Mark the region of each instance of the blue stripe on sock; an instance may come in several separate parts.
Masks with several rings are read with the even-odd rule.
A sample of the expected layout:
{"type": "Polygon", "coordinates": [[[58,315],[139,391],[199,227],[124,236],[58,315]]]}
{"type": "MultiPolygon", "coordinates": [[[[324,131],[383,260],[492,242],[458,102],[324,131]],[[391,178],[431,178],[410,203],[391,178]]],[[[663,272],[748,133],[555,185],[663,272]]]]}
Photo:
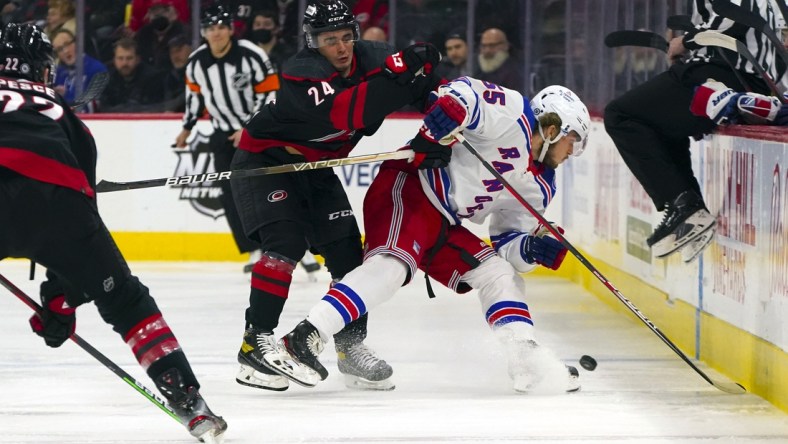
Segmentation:
{"type": "Polygon", "coordinates": [[[360,296],[351,288],[346,285],[341,283],[337,283],[334,287],[335,288],[343,293],[355,304],[359,311],[359,316],[361,316],[367,312],[366,306],[360,296]]]}
{"type": "Polygon", "coordinates": [[[331,304],[334,308],[342,317],[346,325],[351,322],[351,318],[350,314],[344,306],[337,300],[333,297],[329,295],[326,295],[321,299],[331,304]]]}

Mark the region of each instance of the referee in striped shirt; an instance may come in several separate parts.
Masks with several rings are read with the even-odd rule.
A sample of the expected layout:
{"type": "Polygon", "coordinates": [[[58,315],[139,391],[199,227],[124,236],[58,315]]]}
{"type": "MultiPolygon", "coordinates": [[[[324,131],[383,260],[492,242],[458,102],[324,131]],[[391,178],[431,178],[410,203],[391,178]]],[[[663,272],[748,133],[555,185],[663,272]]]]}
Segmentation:
{"type": "MultiPolygon", "coordinates": [[[[176,138],[175,147],[184,147],[193,127],[207,109],[214,131],[210,138],[209,144],[213,157],[216,171],[228,171],[235,151],[234,142],[239,139],[244,122],[264,104],[274,100],[276,91],[279,87],[278,77],[265,52],[252,42],[233,38],[232,15],[219,4],[206,9],[201,20],[202,35],[207,42],[191,54],[186,69],[186,108],[183,120],[183,129],[176,138]]],[[[231,192],[231,181],[219,181],[222,192],[220,199],[237,246],[242,253],[252,252],[260,248],[245,236],[231,192]]]]}
{"type": "MultiPolygon", "coordinates": [[[[715,129],[715,123],[710,118],[694,116],[689,109],[696,88],[711,78],[738,92],[745,92],[748,88],[753,92],[768,95],[770,91],[766,83],[746,59],[727,49],[713,50],[700,46],[692,40],[699,31],[714,30],[735,38],[744,43],[762,66],[774,79],[780,79],[785,72],[785,63],[777,59],[773,43],[761,32],[717,15],[713,9],[714,4],[723,0],[694,0],[692,19],[695,29],[671,40],[667,55],[672,63],[668,70],[629,91],[606,106],[604,118],[605,127],[626,164],[648,194],[658,211],[664,211],[663,219],[646,242],[656,257],[664,257],[680,249],[685,262],[693,261],[713,239],[716,217],[710,214],[702,196],[701,188],[693,173],[690,149],[690,137],[699,138],[715,129]]],[[[730,0],[734,3],[763,18],[773,30],[777,21],[769,0],[730,0]]]]}

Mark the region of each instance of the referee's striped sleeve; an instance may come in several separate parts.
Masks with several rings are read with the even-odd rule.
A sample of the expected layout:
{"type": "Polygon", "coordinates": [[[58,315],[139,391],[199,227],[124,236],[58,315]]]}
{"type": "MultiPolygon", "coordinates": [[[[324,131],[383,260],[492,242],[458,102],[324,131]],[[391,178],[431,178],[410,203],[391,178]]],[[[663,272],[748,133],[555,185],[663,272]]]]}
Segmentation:
{"type": "Polygon", "coordinates": [[[189,60],[186,68],[185,77],[185,110],[183,118],[183,128],[191,130],[204,110],[204,99],[199,85],[195,80],[194,72],[199,62],[196,58],[189,60]]]}
{"type": "Polygon", "coordinates": [[[279,78],[270,60],[265,52],[258,46],[246,40],[239,40],[239,44],[243,47],[249,49],[249,60],[252,66],[253,80],[253,88],[255,95],[255,101],[254,112],[260,109],[264,104],[272,101],[275,97],[276,92],[280,87],[279,78]]]}

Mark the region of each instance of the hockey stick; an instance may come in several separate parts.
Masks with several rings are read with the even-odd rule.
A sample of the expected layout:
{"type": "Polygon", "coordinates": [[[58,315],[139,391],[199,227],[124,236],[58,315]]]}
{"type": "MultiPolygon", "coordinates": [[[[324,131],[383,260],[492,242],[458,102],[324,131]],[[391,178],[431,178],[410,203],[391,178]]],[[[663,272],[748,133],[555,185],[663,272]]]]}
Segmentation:
{"type": "Polygon", "coordinates": [[[392,152],[364,155],[338,159],[323,160],[257,168],[248,170],[238,170],[171,177],[130,182],[114,182],[103,180],[96,185],[96,192],[107,192],[163,186],[167,185],[178,186],[211,181],[227,180],[246,177],[304,171],[375,162],[396,159],[413,159],[415,153],[411,150],[401,150],[392,152]]]}
{"type": "Polygon", "coordinates": [[[718,0],[712,3],[713,10],[718,14],[735,22],[740,23],[761,33],[771,40],[777,53],[786,65],[788,65],[788,54],[781,40],[763,17],[750,11],[727,0],[718,0]]]}
{"type": "Polygon", "coordinates": [[[715,381],[699,368],[670,340],[631,302],[595,267],[551,224],[523,198],[521,194],[515,190],[491,164],[487,162],[471,144],[466,140],[462,134],[455,134],[456,139],[473,155],[479,160],[482,164],[511,194],[517,200],[599,280],[608,289],[675,353],[707,382],[716,388],[724,392],[734,394],[741,394],[746,393],[746,389],[740,384],[715,381]]]}
{"type": "MultiPolygon", "coordinates": [[[[181,423],[180,419],[166,403],[141,383],[123,370],[108,358],[75,333],[69,338],[125,382],[175,420],[181,423]]],[[[0,284],[3,286],[35,312],[39,314],[42,310],[41,306],[1,274],[0,275],[0,284]]]]}
{"type": "Polygon", "coordinates": [[[636,46],[654,48],[666,53],[668,49],[668,43],[665,38],[660,35],[653,32],[646,31],[624,30],[610,32],[604,39],[604,43],[607,47],[636,46]]]}
{"type": "Polygon", "coordinates": [[[86,89],[85,89],[75,101],[71,107],[74,111],[92,101],[101,95],[108,84],[109,80],[109,74],[105,71],[96,73],[92,78],[86,89]]]}
{"type": "Polygon", "coordinates": [[[705,46],[715,46],[731,50],[745,57],[754,67],[781,103],[786,104],[788,101],[783,95],[784,91],[782,86],[778,85],[759,63],[748,49],[745,44],[730,36],[713,31],[704,31],[696,34],[693,39],[697,44],[705,46]]]}

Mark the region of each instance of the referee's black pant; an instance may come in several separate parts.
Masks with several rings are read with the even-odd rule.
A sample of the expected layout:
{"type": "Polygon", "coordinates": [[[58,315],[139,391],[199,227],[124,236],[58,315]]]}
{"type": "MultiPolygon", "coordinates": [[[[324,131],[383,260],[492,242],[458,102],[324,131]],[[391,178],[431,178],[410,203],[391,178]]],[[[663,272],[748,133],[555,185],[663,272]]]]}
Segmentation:
{"type": "MultiPolygon", "coordinates": [[[[222,191],[219,198],[234,239],[241,253],[247,253],[259,249],[260,246],[248,238],[245,234],[243,228],[233,196],[231,186],[232,180],[217,181],[222,191]]],[[[229,171],[232,159],[235,153],[236,149],[233,145],[232,141],[227,139],[235,132],[227,132],[215,129],[209,140],[209,144],[214,160],[214,167],[217,172],[225,171],[229,171]]]]}
{"type": "MultiPolygon", "coordinates": [[[[738,92],[746,90],[729,66],[703,62],[694,62],[686,64],[675,64],[663,73],[634,88],[608,104],[604,113],[605,129],[612,139],[626,164],[651,198],[657,210],[662,211],[667,203],[671,202],[685,190],[693,190],[702,197],[701,189],[692,169],[689,137],[701,137],[714,129],[715,125],[710,119],[694,116],[689,109],[695,88],[710,78],[721,82],[738,92]]],[[[762,79],[753,75],[740,73],[754,92],[768,94],[768,89],[762,79]]]]}

